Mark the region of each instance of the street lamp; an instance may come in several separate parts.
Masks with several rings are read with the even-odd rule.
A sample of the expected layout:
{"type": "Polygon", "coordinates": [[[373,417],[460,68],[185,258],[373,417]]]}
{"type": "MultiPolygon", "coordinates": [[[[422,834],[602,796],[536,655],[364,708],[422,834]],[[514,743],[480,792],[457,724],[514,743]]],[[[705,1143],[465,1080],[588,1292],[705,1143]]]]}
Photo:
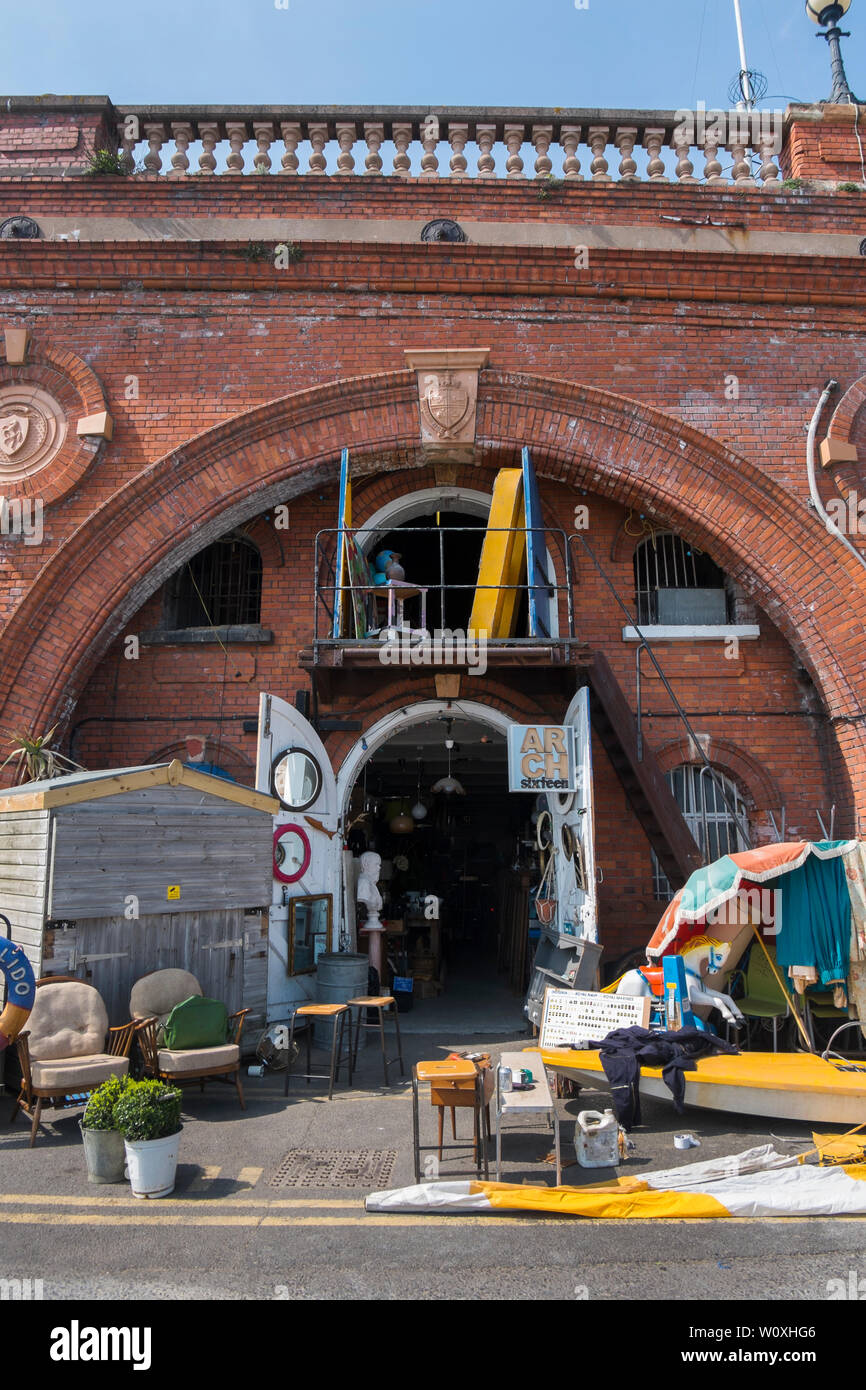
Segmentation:
{"type": "Polygon", "coordinates": [[[833,0],[832,4],[823,0],[806,0],[806,13],[813,22],[827,31],[817,36],[826,39],[830,48],[832,79],[832,87],[828,103],[833,104],[851,104],[857,101],[850,89],[845,72],[839,41],[841,37],[850,37],[850,33],[839,29],[838,22],[850,8],[851,0],[833,0]]]}

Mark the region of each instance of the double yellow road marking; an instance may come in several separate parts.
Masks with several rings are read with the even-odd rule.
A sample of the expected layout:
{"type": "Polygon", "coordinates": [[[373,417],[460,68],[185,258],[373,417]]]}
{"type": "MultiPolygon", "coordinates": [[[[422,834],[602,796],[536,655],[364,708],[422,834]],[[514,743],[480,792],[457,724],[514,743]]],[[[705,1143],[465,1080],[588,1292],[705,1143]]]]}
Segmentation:
{"type": "MultiPolygon", "coordinates": [[[[366,1214],[361,1197],[354,1199],[320,1198],[275,1198],[271,1199],[215,1197],[207,1201],[195,1196],[189,1199],[168,1197],[152,1203],[129,1196],[84,1197],[68,1195],[0,1194],[0,1225],[99,1226],[259,1227],[386,1226],[401,1227],[455,1224],[453,1217],[421,1214],[366,1214]]],[[[514,1225],[514,1217],[462,1216],[458,1224],[514,1225]]]]}

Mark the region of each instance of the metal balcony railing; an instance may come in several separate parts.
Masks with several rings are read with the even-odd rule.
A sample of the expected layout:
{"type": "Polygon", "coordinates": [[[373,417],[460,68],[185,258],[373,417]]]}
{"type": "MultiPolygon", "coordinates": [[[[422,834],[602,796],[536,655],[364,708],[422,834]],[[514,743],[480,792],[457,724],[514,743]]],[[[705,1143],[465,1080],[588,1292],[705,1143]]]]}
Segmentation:
{"type": "Polygon", "coordinates": [[[525,544],[526,528],[490,528],[469,526],[360,528],[356,530],[322,529],[315,539],[314,652],[326,647],[348,648],[379,641],[391,629],[399,629],[397,602],[406,602],[402,619],[415,639],[422,630],[435,639],[437,634],[466,634],[475,596],[479,592],[515,593],[515,618],[523,630],[507,636],[491,636],[488,632],[468,634],[493,646],[533,647],[575,641],[571,562],[564,531],[549,527],[535,533],[546,566],[519,582],[480,585],[477,581],[453,582],[448,576],[448,538],[459,536],[471,538],[479,555],[485,535],[513,536],[525,544]],[[386,537],[436,536],[438,545],[438,575],[426,582],[413,574],[410,557],[405,582],[412,591],[405,599],[401,591],[373,581],[373,557],[386,537]],[[563,582],[559,582],[547,545],[555,537],[565,572],[563,582]],[[338,582],[337,558],[343,537],[348,541],[343,582],[338,582]],[[538,610],[548,607],[551,616],[550,631],[544,631],[538,620],[538,610]],[[431,614],[439,620],[431,627],[431,614]]]}

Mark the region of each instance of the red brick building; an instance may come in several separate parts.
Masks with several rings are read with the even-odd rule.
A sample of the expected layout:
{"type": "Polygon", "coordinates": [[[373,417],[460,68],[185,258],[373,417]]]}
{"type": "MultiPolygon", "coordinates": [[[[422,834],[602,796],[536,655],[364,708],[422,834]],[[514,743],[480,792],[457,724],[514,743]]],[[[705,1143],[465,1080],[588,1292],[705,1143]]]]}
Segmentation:
{"type": "Polygon", "coordinates": [[[105,98],[13,98],[0,105],[0,290],[6,357],[0,357],[0,491],[7,499],[0,545],[0,728],[44,732],[59,720],[64,751],[89,769],[182,758],[254,782],[260,691],[286,700],[316,727],[332,769],[355,768],[356,792],[340,783],[341,839],[367,795],[383,804],[421,793],[464,872],[491,827],[499,869],[516,862],[529,801],[504,794],[503,723],[558,723],[576,689],[592,677],[599,924],[607,961],[645,942],[661,911],[650,844],[677,841],[657,778],[684,767],[673,787],[691,829],[722,851],[744,827],[752,840],[822,836],[862,834],[866,799],[866,587],[858,522],[866,430],[866,188],[852,107],[789,108],[777,132],[683,133],[681,112],[117,109],[105,98]],[[357,644],[330,641],[331,571],[337,525],[340,450],[351,451],[353,522],[370,554],[409,526],[401,552],[409,581],[449,590],[450,624],[463,627],[497,471],[518,466],[526,446],[538,475],[557,628],[549,641],[531,641],[520,615],[514,643],[492,644],[484,676],[462,669],[458,696],[438,668],[384,666],[357,644]],[[440,362],[468,375],[468,417],[439,437],[424,410],[425,352],[471,350],[440,362]],[[429,790],[445,769],[444,732],[457,742],[454,771],[468,791],[457,834],[429,790]],[[827,381],[835,381],[816,424],[817,494],[846,535],[831,535],[810,499],[806,432],[827,381]],[[635,613],[692,727],[690,736],[632,628],[635,613]],[[423,534],[457,525],[444,579],[423,534]],[[700,773],[704,757],[726,778],[727,805],[700,773]],[[96,150],[111,151],[115,173],[91,172],[96,150]],[[389,715],[388,739],[367,749],[368,734],[389,715]],[[593,556],[633,617],[624,615],[593,556]]]}

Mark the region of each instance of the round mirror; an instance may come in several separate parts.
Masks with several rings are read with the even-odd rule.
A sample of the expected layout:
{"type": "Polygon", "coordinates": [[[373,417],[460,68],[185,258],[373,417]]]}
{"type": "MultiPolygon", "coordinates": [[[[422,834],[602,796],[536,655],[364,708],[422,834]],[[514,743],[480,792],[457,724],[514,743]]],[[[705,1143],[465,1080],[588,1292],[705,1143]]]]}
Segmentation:
{"type": "Polygon", "coordinates": [[[301,748],[290,748],[277,756],[273,761],[271,782],[273,793],[287,810],[304,810],[312,805],[319,796],[322,786],[322,774],[319,764],[311,754],[301,748]]]}
{"type": "Polygon", "coordinates": [[[552,803],[552,809],[561,814],[565,815],[569,813],[573,806],[576,794],[574,791],[566,792],[553,791],[550,795],[552,803]]]}

